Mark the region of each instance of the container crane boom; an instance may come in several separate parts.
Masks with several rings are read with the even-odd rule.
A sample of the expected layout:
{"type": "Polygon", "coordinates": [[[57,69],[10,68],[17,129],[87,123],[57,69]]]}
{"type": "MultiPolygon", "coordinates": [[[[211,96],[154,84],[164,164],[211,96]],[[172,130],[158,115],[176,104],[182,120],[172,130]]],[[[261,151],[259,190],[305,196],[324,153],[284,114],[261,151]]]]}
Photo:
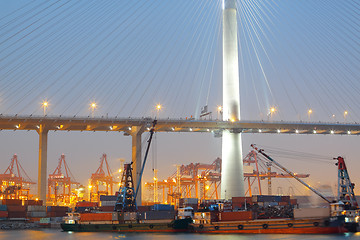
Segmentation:
{"type": "Polygon", "coordinates": [[[324,200],[329,203],[331,203],[331,201],[330,201],[319,192],[306,183],[302,180],[295,175],[297,174],[295,174],[283,166],[279,163],[277,162],[265,153],[263,149],[259,149],[253,144],[251,144],[251,147],[254,148],[254,149],[265,157],[277,166],[290,175],[302,184],[313,192],[324,200]]]}

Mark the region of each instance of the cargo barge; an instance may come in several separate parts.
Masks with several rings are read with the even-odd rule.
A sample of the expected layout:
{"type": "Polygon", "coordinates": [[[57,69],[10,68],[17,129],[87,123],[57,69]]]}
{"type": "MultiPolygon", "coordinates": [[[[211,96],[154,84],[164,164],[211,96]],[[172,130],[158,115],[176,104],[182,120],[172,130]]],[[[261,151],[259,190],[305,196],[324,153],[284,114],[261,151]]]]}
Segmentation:
{"type": "MultiPolygon", "coordinates": [[[[331,234],[344,233],[349,231],[344,227],[344,216],[340,217],[327,218],[281,219],[252,219],[240,221],[211,221],[212,212],[200,212],[195,214],[195,218],[186,218],[171,220],[139,220],[139,214],[133,213],[136,218],[132,221],[118,221],[114,220],[108,221],[100,221],[101,219],[89,221],[81,221],[79,216],[75,215],[67,217],[64,223],[61,224],[61,228],[65,231],[86,232],[121,232],[125,233],[130,232],[169,232],[198,233],[217,234],[221,233],[262,234],[331,234]]],[[[108,215],[117,216],[121,216],[121,214],[115,213],[108,213],[108,215]]],[[[244,212],[246,215],[250,212],[244,212]]]]}

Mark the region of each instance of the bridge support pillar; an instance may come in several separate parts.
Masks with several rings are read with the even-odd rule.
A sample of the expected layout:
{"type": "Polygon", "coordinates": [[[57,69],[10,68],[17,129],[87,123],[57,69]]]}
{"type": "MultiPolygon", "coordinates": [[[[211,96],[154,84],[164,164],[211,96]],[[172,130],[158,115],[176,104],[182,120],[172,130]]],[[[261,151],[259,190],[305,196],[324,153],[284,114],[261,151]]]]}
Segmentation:
{"type": "Polygon", "coordinates": [[[44,204],[46,204],[46,200],[47,180],[47,145],[48,131],[49,130],[45,129],[45,125],[41,124],[39,127],[37,131],[39,135],[39,152],[38,173],[38,198],[43,201],[44,204]]]}
{"type": "MultiPolygon", "coordinates": [[[[223,82],[223,120],[234,122],[240,120],[240,100],[239,77],[238,52],[237,39],[237,19],[236,0],[223,0],[223,82]]],[[[244,186],[243,170],[242,147],[241,134],[230,132],[227,130],[223,130],[222,149],[222,169],[221,192],[221,198],[228,199],[245,195],[244,186]]]]}
{"type": "MultiPolygon", "coordinates": [[[[142,153],[141,149],[142,147],[141,142],[141,138],[143,131],[143,127],[139,126],[134,126],[131,128],[132,144],[132,160],[133,164],[132,165],[133,169],[133,173],[135,173],[134,182],[134,186],[135,192],[138,183],[140,180],[140,175],[142,164],[142,153]]],[[[139,187],[138,194],[136,199],[137,205],[141,205],[142,203],[142,184],[140,184],[139,187]]]]}

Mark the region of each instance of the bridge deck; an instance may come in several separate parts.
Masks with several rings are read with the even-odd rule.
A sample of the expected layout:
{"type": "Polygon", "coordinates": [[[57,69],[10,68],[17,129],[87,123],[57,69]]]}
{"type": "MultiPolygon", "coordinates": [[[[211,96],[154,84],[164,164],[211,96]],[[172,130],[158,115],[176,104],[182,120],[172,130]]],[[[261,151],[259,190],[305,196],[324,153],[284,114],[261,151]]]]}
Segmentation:
{"type": "MultiPolygon", "coordinates": [[[[237,122],[210,120],[159,119],[156,128],[156,132],[220,132],[225,129],[239,133],[265,133],[288,134],[315,134],[360,135],[360,124],[356,123],[336,123],[314,122],[303,122],[247,121],[243,120],[237,122]]],[[[106,118],[102,117],[98,118],[82,117],[26,116],[8,116],[0,115],[0,130],[38,130],[41,124],[48,130],[53,131],[116,131],[130,133],[133,126],[143,126],[145,131],[149,131],[153,118],[106,118]]]]}

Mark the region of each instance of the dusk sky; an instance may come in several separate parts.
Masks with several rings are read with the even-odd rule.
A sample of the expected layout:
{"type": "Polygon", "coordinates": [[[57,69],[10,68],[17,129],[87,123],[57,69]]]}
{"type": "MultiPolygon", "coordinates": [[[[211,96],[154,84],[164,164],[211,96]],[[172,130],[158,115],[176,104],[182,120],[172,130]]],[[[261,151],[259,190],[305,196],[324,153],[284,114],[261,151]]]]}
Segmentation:
{"type": "MultiPolygon", "coordinates": [[[[0,110],[3,115],[43,115],[41,104],[46,99],[50,104],[45,114],[53,116],[91,116],[90,102],[95,101],[98,106],[94,113],[94,117],[153,117],[157,115],[155,105],[159,103],[163,105],[158,118],[175,118],[198,117],[200,108],[207,104],[214,120],[218,118],[217,107],[222,104],[222,4],[220,0],[118,1],[79,0],[75,1],[15,0],[17,1],[0,1],[0,110]]],[[[256,0],[238,1],[239,65],[240,72],[241,118],[247,120],[348,122],[360,122],[360,106],[359,101],[360,77],[360,5],[358,1],[318,0],[288,1],[256,0]],[[269,117],[269,107],[276,107],[276,113],[269,117]]],[[[312,174],[308,181],[314,184],[330,184],[333,188],[337,180],[336,168],[330,158],[340,156],[346,157],[352,179],[356,184],[355,191],[359,193],[360,175],[356,174],[360,166],[357,150],[360,140],[358,136],[327,136],[263,134],[243,134],[243,156],[249,152],[251,142],[270,150],[278,148],[319,155],[324,157],[307,156],[290,158],[274,153],[274,157],[294,171],[312,174]]],[[[120,167],[120,159],[131,160],[131,138],[120,133],[84,132],[50,132],[48,147],[48,174],[55,170],[60,155],[64,153],[73,174],[80,183],[86,184],[89,177],[98,168],[101,155],[105,152],[114,171],[120,167]]],[[[154,148],[147,166],[146,178],[151,179],[151,170],[155,164],[159,170],[160,178],[171,175],[176,169],[175,164],[187,164],[191,162],[210,163],[221,155],[221,139],[205,133],[156,133],[154,148]]],[[[37,132],[0,131],[0,171],[5,171],[13,154],[17,153],[22,165],[32,179],[37,181],[38,137],[37,132]]]]}

